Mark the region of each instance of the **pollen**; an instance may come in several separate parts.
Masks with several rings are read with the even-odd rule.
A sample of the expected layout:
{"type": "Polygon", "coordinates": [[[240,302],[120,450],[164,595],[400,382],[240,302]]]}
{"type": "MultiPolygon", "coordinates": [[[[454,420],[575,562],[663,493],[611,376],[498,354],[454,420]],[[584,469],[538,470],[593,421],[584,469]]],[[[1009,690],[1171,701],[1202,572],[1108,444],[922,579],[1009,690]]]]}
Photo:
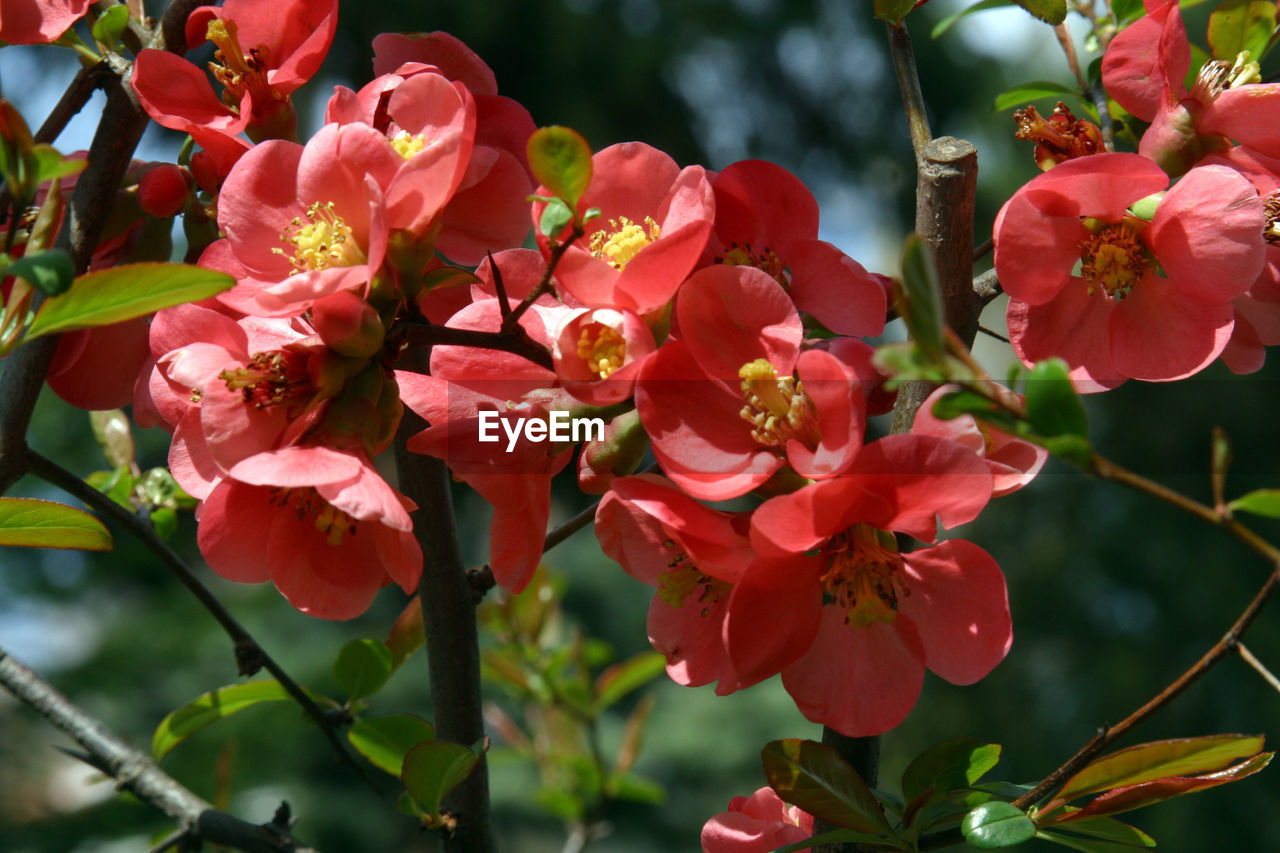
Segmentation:
{"type": "Polygon", "coordinates": [[[740,367],[741,388],[746,404],[740,411],[740,416],[752,426],[751,437],[759,444],[771,447],[784,447],[789,440],[799,440],[813,448],[821,441],[815,416],[810,403],[803,391],[803,383],[790,376],[780,377],[771,363],[764,359],[757,359],[740,367]]]}
{"type": "Polygon", "coordinates": [[[424,134],[412,135],[401,129],[390,141],[393,147],[405,160],[409,160],[415,155],[426,149],[428,142],[424,134]]]}
{"type": "Polygon", "coordinates": [[[827,572],[821,577],[824,587],[824,601],[845,610],[845,624],[855,628],[880,623],[892,623],[897,615],[899,596],[909,595],[909,590],[901,586],[904,563],[891,534],[865,524],[857,524],[831,540],[825,551],[829,560],[827,572]]]}
{"type": "Polygon", "coordinates": [[[608,220],[613,231],[600,230],[592,234],[589,243],[590,252],[596,257],[606,261],[616,269],[621,270],[643,249],[660,237],[660,227],[653,218],[645,216],[642,225],[633,222],[626,217],[608,220]]]}
{"type": "Polygon", "coordinates": [[[1280,191],[1274,191],[1264,199],[1265,221],[1263,236],[1267,243],[1274,245],[1280,244],[1280,191]]]}
{"type": "Polygon", "coordinates": [[[316,392],[309,370],[308,357],[303,353],[286,349],[260,352],[253,355],[244,367],[222,371],[218,377],[224,381],[229,390],[241,392],[246,403],[258,409],[284,405],[294,407],[304,406],[316,392]]]}
{"type": "Polygon", "coordinates": [[[1092,296],[1100,287],[1107,297],[1120,301],[1127,297],[1137,283],[1154,267],[1149,254],[1139,239],[1135,226],[1125,223],[1115,225],[1107,225],[1081,242],[1081,275],[1088,283],[1088,293],[1092,296]]]}
{"type": "Polygon", "coordinates": [[[354,536],[357,531],[357,522],[353,517],[329,503],[313,487],[303,488],[273,488],[268,498],[268,504],[282,508],[291,507],[300,522],[311,521],[317,531],[324,535],[326,543],[333,546],[341,546],[346,535],[354,536]]]}
{"type": "Polygon", "coordinates": [[[212,74],[224,86],[223,101],[236,111],[245,92],[250,92],[256,105],[260,107],[275,99],[266,78],[268,49],[262,44],[245,52],[238,41],[237,26],[233,20],[215,18],[208,23],[206,38],[218,46],[208,67],[212,74]]]}
{"type": "Polygon", "coordinates": [[[767,247],[760,252],[756,252],[749,242],[741,245],[734,241],[724,255],[716,259],[716,263],[734,266],[750,266],[762,270],[776,280],[785,288],[789,288],[790,281],[782,261],[774,251],[767,247]]]}
{"type": "Polygon", "coordinates": [[[592,323],[584,326],[577,344],[577,354],[584,362],[589,370],[601,379],[606,379],[624,364],[627,351],[626,342],[623,336],[609,326],[599,323],[592,323]]]}
{"type": "Polygon", "coordinates": [[[282,248],[273,248],[271,252],[287,257],[295,272],[353,266],[365,263],[367,258],[353,238],[352,229],[341,216],[335,213],[334,202],[315,202],[307,209],[305,223],[301,217],[294,217],[289,225],[279,235],[280,240],[292,247],[293,253],[288,255],[282,248]]]}

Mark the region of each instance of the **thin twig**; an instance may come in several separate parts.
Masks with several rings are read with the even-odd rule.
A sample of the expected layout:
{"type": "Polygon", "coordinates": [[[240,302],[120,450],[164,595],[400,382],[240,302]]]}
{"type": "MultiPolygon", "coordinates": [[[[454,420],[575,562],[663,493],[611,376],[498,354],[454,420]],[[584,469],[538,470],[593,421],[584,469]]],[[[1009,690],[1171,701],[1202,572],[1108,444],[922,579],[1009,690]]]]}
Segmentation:
{"type": "Polygon", "coordinates": [[[917,161],[922,161],[925,146],[932,138],[909,34],[904,23],[886,23],[893,64],[906,111],[912,143],[917,161]]]}
{"type": "Polygon", "coordinates": [[[1237,641],[1236,649],[1239,654],[1249,665],[1255,669],[1272,688],[1280,692],[1280,680],[1242,643],[1237,641]]]}
{"type": "Polygon", "coordinates": [[[405,340],[412,347],[429,347],[435,345],[460,345],[511,352],[547,369],[553,369],[553,363],[549,352],[530,337],[522,327],[516,325],[508,332],[504,326],[504,331],[492,332],[456,328],[432,323],[411,322],[404,324],[405,340]]]}
{"type": "Polygon", "coordinates": [[[543,553],[547,552],[593,521],[601,501],[597,500],[548,533],[543,546],[543,553]]]}
{"type": "Polygon", "coordinates": [[[514,330],[520,319],[540,296],[551,291],[551,283],[555,269],[571,245],[584,235],[583,225],[575,219],[569,237],[562,242],[554,245],[551,251],[547,266],[542,278],[517,307],[503,318],[503,332],[514,330]]]}
{"type": "Polygon", "coordinates": [[[980,325],[978,327],[978,331],[990,337],[1000,341],[1006,344],[1010,343],[1009,338],[984,326],[980,325]]]}
{"type": "Polygon", "coordinates": [[[29,450],[26,458],[31,473],[62,489],[122,526],[157,556],[189,590],[222,627],[233,642],[240,675],[250,675],[262,668],[267,670],[318,725],[342,762],[348,765],[378,793],[382,791],[350,754],[339,737],[329,716],[260,645],[201,581],[174,550],[156,534],[150,523],[133,514],[55,463],[29,450]]]}
{"type": "Polygon", "coordinates": [[[179,822],[183,832],[215,844],[225,845],[251,853],[314,853],[310,848],[299,845],[287,830],[274,821],[258,826],[216,810],[169,776],[148,756],[130,746],[32,671],[0,649],[0,685],[78,743],[92,757],[91,764],[117,780],[118,786],[179,822]]]}

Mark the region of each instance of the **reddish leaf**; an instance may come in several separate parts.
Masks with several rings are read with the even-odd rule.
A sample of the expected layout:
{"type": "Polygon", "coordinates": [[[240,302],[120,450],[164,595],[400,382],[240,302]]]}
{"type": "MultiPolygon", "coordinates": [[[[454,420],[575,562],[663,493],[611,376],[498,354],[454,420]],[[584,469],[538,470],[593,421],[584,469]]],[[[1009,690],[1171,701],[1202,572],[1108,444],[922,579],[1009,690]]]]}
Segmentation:
{"type": "Polygon", "coordinates": [[[1260,736],[1229,734],[1160,741],[1134,746],[1100,758],[1087,765],[1066,783],[1055,799],[1057,803],[1066,802],[1081,795],[1177,776],[1187,776],[1221,770],[1234,761],[1254,756],[1262,749],[1264,738],[1260,736]]]}
{"type": "Polygon", "coordinates": [[[1269,763],[1274,753],[1269,752],[1259,754],[1219,772],[1195,777],[1175,776],[1118,788],[1102,794],[1082,809],[1072,813],[1064,820],[1056,822],[1069,825],[1071,821],[1106,815],[1112,815],[1139,808],[1169,799],[1242,779],[1259,771],[1269,763]]]}

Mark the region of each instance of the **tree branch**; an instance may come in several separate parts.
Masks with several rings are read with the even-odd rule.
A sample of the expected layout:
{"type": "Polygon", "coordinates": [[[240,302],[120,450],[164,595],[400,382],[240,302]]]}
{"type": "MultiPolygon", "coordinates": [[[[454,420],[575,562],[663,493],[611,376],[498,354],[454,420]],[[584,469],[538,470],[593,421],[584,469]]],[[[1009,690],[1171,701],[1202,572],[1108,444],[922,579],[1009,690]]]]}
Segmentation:
{"type": "Polygon", "coordinates": [[[192,571],[175,551],[156,534],[150,522],[131,513],[71,473],[36,453],[28,451],[26,458],[31,473],[71,494],[101,514],[114,520],[152,551],[188,589],[222,627],[233,642],[240,675],[250,675],[265,668],[319,726],[341,761],[349,766],[376,791],[382,793],[363,768],[350,754],[339,737],[329,716],[257,642],[192,571]]]}
{"type": "Polygon", "coordinates": [[[0,684],[85,749],[90,764],[117,780],[118,786],[178,821],[187,836],[253,853],[315,853],[311,848],[300,845],[290,834],[287,819],[277,820],[258,826],[217,810],[164,773],[146,754],[134,749],[29,669],[0,649],[0,684]]]}

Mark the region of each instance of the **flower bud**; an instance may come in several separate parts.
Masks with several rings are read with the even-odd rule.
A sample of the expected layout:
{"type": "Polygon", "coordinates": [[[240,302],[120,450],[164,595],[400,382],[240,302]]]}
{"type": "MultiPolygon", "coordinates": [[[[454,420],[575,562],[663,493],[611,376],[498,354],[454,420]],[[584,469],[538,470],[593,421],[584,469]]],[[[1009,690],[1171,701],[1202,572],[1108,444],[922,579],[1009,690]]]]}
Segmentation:
{"type": "Polygon", "coordinates": [[[312,307],[312,322],[316,331],[328,347],[343,355],[359,358],[367,358],[376,353],[382,346],[385,330],[377,313],[368,303],[350,291],[339,291],[315,301],[312,307]]]}
{"type": "Polygon", "coordinates": [[[155,218],[166,218],[174,216],[183,209],[190,195],[191,187],[184,170],[173,164],[161,164],[150,170],[140,179],[138,186],[138,204],[145,213],[155,218]]]}

